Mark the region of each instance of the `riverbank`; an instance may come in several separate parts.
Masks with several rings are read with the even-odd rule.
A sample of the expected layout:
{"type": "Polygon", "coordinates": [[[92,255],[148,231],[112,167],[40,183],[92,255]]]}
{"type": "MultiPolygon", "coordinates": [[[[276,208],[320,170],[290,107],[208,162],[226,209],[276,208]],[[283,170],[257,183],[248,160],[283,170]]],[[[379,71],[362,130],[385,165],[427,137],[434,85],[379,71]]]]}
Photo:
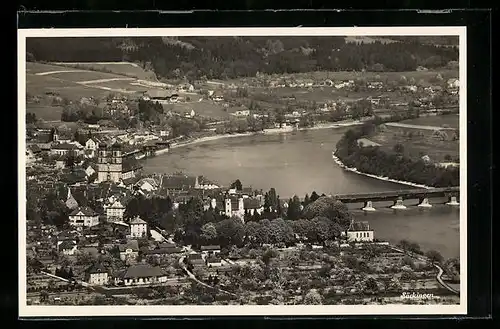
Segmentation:
{"type": "Polygon", "coordinates": [[[386,177],[370,174],[358,171],[356,168],[352,168],[345,165],[335,154],[335,152],[332,152],[332,157],[335,163],[345,170],[348,171],[364,176],[380,180],[399,184],[404,185],[420,188],[426,189],[430,189],[434,187],[430,186],[409,182],[397,180],[386,177]]]}
{"type": "MultiPolygon", "coordinates": [[[[334,123],[329,123],[319,124],[312,127],[307,127],[296,129],[286,129],[280,128],[266,129],[262,131],[254,132],[250,132],[230,134],[222,134],[216,135],[197,138],[183,142],[175,143],[171,143],[170,149],[173,149],[196,144],[207,142],[220,140],[228,138],[245,137],[253,136],[263,134],[270,135],[277,134],[281,134],[288,133],[296,131],[303,131],[323,129],[331,129],[347,127],[358,125],[360,125],[364,122],[360,120],[356,120],[354,121],[350,120],[334,123]]],[[[156,155],[160,155],[168,152],[169,148],[156,151],[156,155]]]]}

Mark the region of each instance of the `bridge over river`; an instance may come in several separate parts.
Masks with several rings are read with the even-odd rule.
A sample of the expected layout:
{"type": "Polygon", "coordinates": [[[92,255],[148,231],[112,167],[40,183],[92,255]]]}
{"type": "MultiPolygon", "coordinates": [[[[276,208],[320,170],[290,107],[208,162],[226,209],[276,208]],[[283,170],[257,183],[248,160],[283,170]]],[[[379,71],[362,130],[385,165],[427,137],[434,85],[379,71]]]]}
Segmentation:
{"type": "Polygon", "coordinates": [[[414,189],[393,191],[377,192],[370,193],[350,194],[335,195],[336,199],[345,203],[364,203],[365,205],[364,210],[375,210],[373,207],[372,202],[388,201],[394,201],[393,209],[405,209],[404,200],[413,199],[419,199],[419,207],[429,207],[433,206],[429,203],[429,198],[447,197],[448,199],[447,205],[457,206],[459,205],[458,200],[460,191],[459,187],[448,187],[446,188],[414,189]]]}

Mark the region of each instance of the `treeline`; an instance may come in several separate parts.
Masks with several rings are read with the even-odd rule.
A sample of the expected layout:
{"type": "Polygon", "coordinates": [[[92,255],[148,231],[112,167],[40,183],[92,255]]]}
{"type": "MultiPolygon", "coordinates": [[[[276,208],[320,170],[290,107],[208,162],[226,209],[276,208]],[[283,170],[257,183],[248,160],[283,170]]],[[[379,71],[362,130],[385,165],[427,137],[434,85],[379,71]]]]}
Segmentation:
{"type": "Polygon", "coordinates": [[[399,152],[389,153],[384,152],[378,147],[371,146],[365,147],[359,146],[357,140],[360,138],[368,136],[375,131],[377,125],[373,122],[369,122],[356,129],[352,129],[346,132],[338,143],[335,155],[348,167],[355,168],[361,172],[374,175],[386,177],[397,180],[411,182],[436,187],[446,187],[459,186],[460,182],[459,172],[459,168],[446,168],[438,167],[433,164],[429,164],[421,159],[416,160],[403,156],[399,152]]]}
{"type": "Polygon", "coordinates": [[[190,80],[203,79],[221,79],[256,76],[257,72],[272,74],[307,72],[319,70],[338,71],[360,71],[364,69],[376,71],[413,71],[420,65],[430,68],[444,67],[449,61],[458,61],[458,50],[454,48],[441,47],[430,44],[423,44],[416,42],[399,42],[384,44],[380,42],[368,43],[346,43],[343,37],[179,37],[172,41],[165,38],[153,37],[132,39],[132,47],[124,48],[121,38],[65,38],[27,39],[28,59],[42,61],[66,61],[70,62],[115,61],[127,60],[137,62],[148,68],[152,68],[158,76],[168,78],[186,78],[190,80]]]}
{"type": "Polygon", "coordinates": [[[174,240],[190,245],[219,244],[224,247],[235,245],[240,246],[246,244],[260,244],[268,243],[289,245],[301,240],[320,243],[338,238],[350,223],[351,216],[346,206],[340,202],[324,195],[320,196],[315,192],[301,200],[296,196],[288,200],[288,207],[282,207],[274,188],[264,194],[264,210],[260,213],[254,213],[246,212],[243,221],[239,218],[226,216],[218,209],[205,209],[203,200],[194,197],[176,208],[169,197],[161,197],[145,198],[141,196],[137,196],[129,201],[126,207],[125,218],[131,218],[139,216],[154,227],[160,227],[174,234],[174,240]]]}

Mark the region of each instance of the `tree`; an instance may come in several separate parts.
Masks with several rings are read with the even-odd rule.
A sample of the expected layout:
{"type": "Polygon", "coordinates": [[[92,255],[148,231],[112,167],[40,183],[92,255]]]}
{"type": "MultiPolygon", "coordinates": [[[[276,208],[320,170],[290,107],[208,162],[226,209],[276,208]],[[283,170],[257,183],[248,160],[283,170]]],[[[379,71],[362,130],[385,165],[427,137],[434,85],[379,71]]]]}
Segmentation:
{"type": "Polygon", "coordinates": [[[425,255],[432,264],[439,263],[440,263],[443,261],[443,257],[438,251],[434,250],[430,250],[426,252],[425,255]]]}
{"type": "Polygon", "coordinates": [[[400,143],[398,143],[394,145],[393,150],[394,152],[398,154],[402,154],[404,151],[404,146],[400,143]]]}
{"type": "Polygon", "coordinates": [[[217,234],[217,230],[214,224],[210,222],[205,224],[201,227],[201,232],[200,237],[204,243],[209,244],[216,240],[218,235],[217,234]]]}
{"type": "Polygon", "coordinates": [[[315,201],[319,198],[319,195],[315,192],[317,191],[313,191],[310,198],[310,203],[314,202],[315,201]]]}
{"type": "Polygon", "coordinates": [[[27,112],[26,115],[26,124],[35,124],[37,122],[37,118],[35,113],[29,112],[27,112]]]}
{"type": "Polygon", "coordinates": [[[295,195],[292,199],[291,197],[288,204],[287,215],[287,219],[290,220],[296,220],[300,218],[301,212],[301,203],[298,197],[295,195]]]}
{"type": "Polygon", "coordinates": [[[365,293],[370,294],[376,294],[379,290],[378,285],[375,279],[371,277],[370,277],[366,280],[365,280],[363,289],[365,293]]]}
{"type": "Polygon", "coordinates": [[[243,188],[242,185],[241,181],[238,179],[232,183],[230,187],[232,189],[236,189],[238,191],[242,191],[243,188]]]}
{"type": "Polygon", "coordinates": [[[309,305],[321,305],[323,299],[319,292],[315,289],[312,289],[305,295],[304,300],[304,304],[309,305]]]}
{"type": "MultiPolygon", "coordinates": [[[[351,221],[351,214],[348,209],[346,205],[339,201],[331,197],[326,196],[322,196],[312,202],[303,210],[303,214],[304,218],[308,219],[312,219],[316,217],[325,217],[334,222],[339,224],[341,228],[346,229],[349,225],[351,221]]],[[[311,198],[312,201],[312,195],[311,198]]]]}
{"type": "Polygon", "coordinates": [[[245,227],[241,220],[238,218],[233,217],[233,218],[226,219],[219,222],[215,225],[218,236],[219,241],[221,246],[240,245],[242,244],[245,234],[245,227]]]}

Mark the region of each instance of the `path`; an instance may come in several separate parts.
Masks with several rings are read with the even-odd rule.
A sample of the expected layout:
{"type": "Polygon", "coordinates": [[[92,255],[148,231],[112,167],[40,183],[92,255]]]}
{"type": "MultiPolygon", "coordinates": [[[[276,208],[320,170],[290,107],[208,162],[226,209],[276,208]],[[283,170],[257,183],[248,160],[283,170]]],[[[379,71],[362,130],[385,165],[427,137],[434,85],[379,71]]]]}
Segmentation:
{"type": "Polygon", "coordinates": [[[437,264],[433,264],[438,270],[439,271],[436,278],[439,283],[444,287],[450,291],[456,294],[459,294],[459,291],[458,291],[447,284],[442,280],[443,269],[438,265],[437,264]]]}
{"type": "MultiPolygon", "coordinates": [[[[456,294],[460,294],[460,292],[450,286],[443,281],[442,278],[444,271],[439,265],[435,264],[432,264],[438,269],[438,273],[436,277],[436,278],[439,284],[450,291],[456,294]]],[[[428,258],[424,256],[417,255],[413,253],[408,253],[399,248],[398,248],[391,246],[391,248],[395,251],[401,252],[401,253],[410,255],[412,257],[422,261],[429,262],[428,258]]]]}
{"type": "Polygon", "coordinates": [[[207,284],[203,282],[196,278],[196,277],[193,273],[188,270],[184,263],[184,260],[186,256],[182,256],[179,260],[179,265],[187,274],[189,278],[198,283],[201,285],[205,286],[205,287],[217,290],[220,292],[236,297],[236,295],[232,293],[219,288],[214,287],[207,284]]]}
{"type": "Polygon", "coordinates": [[[62,73],[71,73],[84,72],[88,72],[84,70],[59,70],[57,71],[53,71],[43,72],[35,73],[35,75],[42,76],[55,74],[62,73]]]}
{"type": "Polygon", "coordinates": [[[99,79],[83,81],[77,81],[77,83],[84,84],[103,83],[107,82],[120,81],[133,81],[137,79],[131,78],[109,78],[107,79],[99,79]]]}
{"type": "Polygon", "coordinates": [[[440,130],[456,130],[453,128],[448,128],[433,126],[422,125],[406,124],[401,123],[397,122],[392,122],[384,124],[387,126],[406,128],[420,129],[427,130],[433,130],[431,131],[440,130]]]}

